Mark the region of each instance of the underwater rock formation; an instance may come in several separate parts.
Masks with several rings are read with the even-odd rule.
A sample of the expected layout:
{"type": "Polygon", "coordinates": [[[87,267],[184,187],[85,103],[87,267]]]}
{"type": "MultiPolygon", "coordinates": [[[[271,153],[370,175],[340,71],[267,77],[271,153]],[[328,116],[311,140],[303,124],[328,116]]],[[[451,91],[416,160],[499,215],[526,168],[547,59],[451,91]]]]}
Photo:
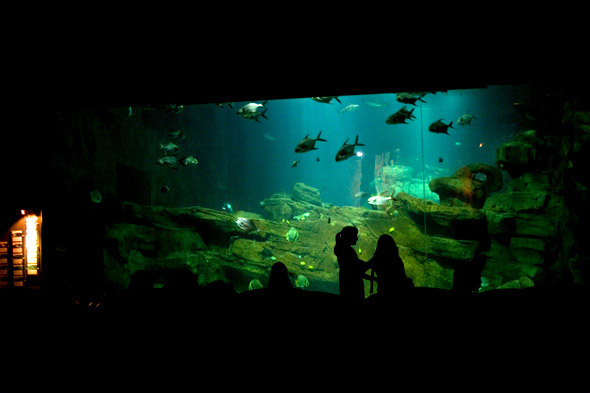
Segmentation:
{"type": "Polygon", "coordinates": [[[496,152],[496,161],[497,167],[508,172],[512,178],[516,178],[527,172],[536,172],[536,166],[544,159],[543,140],[537,136],[536,130],[528,130],[517,134],[513,140],[500,145],[496,152]]]}
{"type": "Polygon", "coordinates": [[[471,164],[460,168],[450,177],[435,178],[430,181],[429,186],[430,190],[438,194],[440,199],[441,204],[449,206],[471,206],[480,209],[491,192],[499,191],[502,187],[502,176],[500,171],[496,168],[492,166],[484,164],[471,164]],[[485,175],[485,180],[480,180],[476,174],[481,174],[485,175]]]}

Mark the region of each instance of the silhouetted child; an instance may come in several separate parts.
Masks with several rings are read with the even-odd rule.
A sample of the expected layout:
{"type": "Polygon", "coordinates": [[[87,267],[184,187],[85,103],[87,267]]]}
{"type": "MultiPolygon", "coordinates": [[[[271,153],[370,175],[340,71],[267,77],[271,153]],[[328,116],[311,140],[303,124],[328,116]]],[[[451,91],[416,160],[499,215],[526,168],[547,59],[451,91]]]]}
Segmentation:
{"type": "Polygon", "coordinates": [[[407,277],[405,271],[402,259],[399,255],[399,251],[394,239],[388,234],[380,235],[374,255],[368,263],[374,270],[377,276],[377,292],[386,295],[410,288],[414,286],[412,280],[407,277]]]}
{"type": "Polygon", "coordinates": [[[481,275],[487,259],[485,253],[490,247],[490,242],[489,238],[483,238],[479,243],[473,258],[470,262],[458,262],[455,267],[453,277],[453,286],[451,291],[460,295],[468,295],[479,290],[481,283],[481,275]]]}
{"type": "Polygon", "coordinates": [[[285,292],[293,288],[292,287],[288,274],[288,270],[285,264],[281,262],[276,262],[272,265],[271,269],[268,282],[268,290],[275,292],[285,292]]]}
{"type": "Polygon", "coordinates": [[[358,228],[351,226],[346,226],[335,236],[336,244],[334,248],[334,253],[337,257],[340,270],[339,273],[339,279],[340,295],[345,299],[352,302],[362,302],[364,299],[364,284],[363,279],[373,279],[364,273],[370,268],[369,264],[359,259],[355,251],[352,247],[357,242],[358,228]]]}

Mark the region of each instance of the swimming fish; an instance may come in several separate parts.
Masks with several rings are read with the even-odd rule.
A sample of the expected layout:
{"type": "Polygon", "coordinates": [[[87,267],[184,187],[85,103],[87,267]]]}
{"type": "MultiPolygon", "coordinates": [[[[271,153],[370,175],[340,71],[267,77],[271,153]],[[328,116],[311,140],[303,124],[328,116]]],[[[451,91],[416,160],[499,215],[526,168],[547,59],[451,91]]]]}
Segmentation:
{"type": "Polygon", "coordinates": [[[308,287],[309,287],[310,284],[308,279],[306,277],[302,275],[298,275],[295,281],[295,286],[298,288],[302,289],[308,287]]]}
{"type": "Polygon", "coordinates": [[[469,125],[473,125],[471,123],[473,119],[476,119],[476,117],[472,115],[466,113],[459,117],[457,121],[457,124],[461,126],[469,125]]]}
{"type": "Polygon", "coordinates": [[[266,105],[267,101],[265,101],[261,104],[253,103],[249,103],[245,105],[237,111],[237,115],[243,116],[245,118],[249,120],[254,120],[258,122],[260,121],[258,118],[262,116],[263,118],[268,119],[265,115],[267,108],[263,107],[266,105]],[[263,108],[262,112],[258,112],[258,108],[263,108]]]}
{"type": "Polygon", "coordinates": [[[97,190],[94,190],[90,192],[90,197],[91,201],[98,204],[102,202],[102,197],[101,193],[97,190]]]}
{"type": "Polygon", "coordinates": [[[386,197],[381,195],[376,195],[369,198],[368,198],[367,202],[371,205],[376,206],[383,206],[387,204],[389,200],[394,200],[393,195],[395,191],[393,192],[392,192],[391,196],[386,197]]]}
{"type": "Polygon", "coordinates": [[[292,218],[298,221],[302,221],[309,217],[311,214],[309,212],[305,212],[305,213],[295,216],[292,218]]]}
{"type": "Polygon", "coordinates": [[[259,279],[255,278],[256,279],[251,280],[248,286],[248,290],[252,290],[259,289],[263,288],[263,286],[259,279]]]}
{"type": "Polygon", "coordinates": [[[449,135],[447,131],[449,127],[454,129],[454,127],[452,127],[452,121],[447,125],[442,122],[442,118],[430,124],[428,128],[429,131],[435,133],[443,133],[449,135]]]}
{"type": "Polygon", "coordinates": [[[364,191],[361,191],[357,192],[354,196],[355,198],[364,197],[368,195],[368,193],[364,191]]]}
{"type": "Polygon", "coordinates": [[[298,167],[297,166],[299,162],[299,161],[296,160],[292,162],[292,168],[298,167]]]}
{"type": "Polygon", "coordinates": [[[172,156],[166,156],[157,160],[156,163],[159,165],[167,167],[174,169],[178,169],[177,167],[178,161],[176,157],[172,156]]]}
{"type": "Polygon", "coordinates": [[[178,130],[170,133],[169,134],[170,137],[174,140],[184,140],[186,137],[182,130],[178,130]]]}
{"type": "Polygon", "coordinates": [[[324,96],[322,97],[311,97],[312,100],[317,102],[322,103],[331,104],[332,99],[334,99],[338,102],[341,103],[337,96],[324,96]]]}
{"type": "Polygon", "coordinates": [[[348,112],[351,112],[357,110],[359,107],[359,105],[353,104],[349,104],[349,105],[339,110],[338,113],[341,114],[348,112]]]}
{"type": "Polygon", "coordinates": [[[163,150],[165,155],[171,155],[176,153],[177,151],[178,153],[179,148],[177,145],[171,142],[163,146],[160,142],[160,150],[163,150]]]}
{"type": "Polygon", "coordinates": [[[419,96],[414,96],[413,94],[407,93],[401,93],[397,94],[396,99],[398,102],[406,104],[410,104],[416,106],[416,101],[420,101],[424,103],[427,103],[419,96]]]}
{"type": "Polygon", "coordinates": [[[184,166],[193,165],[197,165],[198,163],[198,161],[194,156],[190,155],[192,156],[185,157],[180,160],[181,164],[184,166]]]}
{"type": "Polygon", "coordinates": [[[354,144],[347,144],[347,143],[349,139],[347,139],[338,151],[335,160],[338,161],[336,162],[345,160],[355,155],[355,154],[354,150],[355,146],[365,146],[365,144],[362,144],[358,142],[358,136],[357,134],[354,144]]]}
{"type": "Polygon", "coordinates": [[[376,99],[373,101],[369,102],[365,102],[365,104],[370,106],[373,107],[381,107],[389,105],[388,103],[381,102],[376,99]]]}
{"type": "Polygon", "coordinates": [[[298,153],[302,153],[307,152],[313,150],[317,150],[319,149],[315,148],[315,143],[318,141],[325,141],[327,140],[321,138],[321,130],[318,135],[315,139],[313,138],[309,138],[309,134],[308,134],[299,142],[295,148],[295,152],[298,153]]]}
{"type": "Polygon", "coordinates": [[[167,193],[169,191],[169,187],[167,186],[162,186],[160,190],[161,193],[167,193]]]}
{"type": "Polygon", "coordinates": [[[298,240],[299,234],[297,230],[295,228],[291,227],[285,236],[286,239],[290,242],[294,242],[298,240]]]}
{"type": "Polygon", "coordinates": [[[257,228],[252,220],[247,218],[240,217],[238,218],[237,218],[235,222],[239,228],[243,230],[248,233],[256,231],[257,232],[259,232],[259,229],[257,228]]]}
{"type": "Polygon", "coordinates": [[[386,124],[407,124],[405,120],[412,120],[416,118],[413,114],[414,108],[412,110],[408,111],[405,106],[390,116],[385,120],[386,124]]]}

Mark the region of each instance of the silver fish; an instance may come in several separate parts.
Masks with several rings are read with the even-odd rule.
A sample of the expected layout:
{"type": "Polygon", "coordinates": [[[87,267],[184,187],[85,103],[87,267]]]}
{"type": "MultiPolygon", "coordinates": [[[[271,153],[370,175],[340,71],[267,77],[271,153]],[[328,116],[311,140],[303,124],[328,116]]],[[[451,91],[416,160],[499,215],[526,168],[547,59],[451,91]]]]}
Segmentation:
{"type": "Polygon", "coordinates": [[[410,120],[415,119],[415,117],[412,112],[414,111],[414,107],[412,110],[408,111],[405,106],[390,116],[385,120],[386,124],[407,124],[405,120],[410,120]]]}
{"type": "Polygon", "coordinates": [[[184,140],[186,137],[182,130],[179,130],[169,133],[169,136],[172,137],[173,140],[184,140]]]}
{"type": "Polygon", "coordinates": [[[267,101],[265,101],[261,104],[253,103],[249,103],[245,105],[237,111],[237,115],[243,116],[245,118],[249,120],[254,120],[258,122],[260,121],[259,118],[261,116],[266,119],[269,119],[265,115],[267,110],[264,106],[266,105],[267,101]],[[263,108],[262,112],[258,112],[258,108],[263,108]]]}
{"type": "Polygon", "coordinates": [[[459,117],[457,121],[457,124],[461,126],[469,125],[473,125],[471,123],[473,119],[476,119],[476,117],[472,115],[466,113],[459,117]]]}
{"type": "Polygon", "coordinates": [[[173,169],[177,169],[177,167],[178,161],[176,157],[172,156],[166,156],[157,160],[156,163],[159,165],[169,167],[173,169]]]}
{"type": "Polygon", "coordinates": [[[415,96],[410,93],[401,93],[397,94],[396,99],[398,102],[406,104],[410,104],[416,106],[416,101],[420,101],[424,103],[427,103],[419,96],[415,96]]]}
{"type": "Polygon", "coordinates": [[[179,147],[175,144],[171,142],[163,146],[160,142],[160,150],[163,150],[165,155],[169,155],[174,154],[179,150],[179,147]]]}
{"type": "Polygon", "coordinates": [[[351,112],[358,109],[359,107],[359,105],[353,104],[349,104],[349,105],[342,109],[337,112],[340,114],[348,112],[351,112]]]}
{"type": "Polygon", "coordinates": [[[181,164],[184,166],[193,165],[197,165],[198,163],[198,161],[194,156],[190,155],[192,156],[185,157],[180,160],[181,164]]]}
{"type": "Polygon", "coordinates": [[[259,229],[257,228],[252,220],[247,218],[240,217],[238,218],[237,218],[235,222],[239,228],[243,230],[248,233],[256,231],[257,232],[259,232],[259,229]]]}

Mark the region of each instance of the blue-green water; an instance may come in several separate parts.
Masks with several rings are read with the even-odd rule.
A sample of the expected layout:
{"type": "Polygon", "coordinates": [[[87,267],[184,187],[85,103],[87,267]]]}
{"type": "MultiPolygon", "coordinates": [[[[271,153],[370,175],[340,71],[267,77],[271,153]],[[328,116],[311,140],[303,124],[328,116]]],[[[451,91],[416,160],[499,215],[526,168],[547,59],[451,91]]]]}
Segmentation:
{"type": "MultiPolygon", "coordinates": [[[[366,197],[360,198],[353,196],[360,191],[375,195],[376,156],[389,154],[387,164],[409,170],[409,178],[396,192],[402,191],[435,200],[437,195],[429,193],[428,182],[432,177],[450,175],[462,166],[473,163],[495,164],[495,154],[497,147],[525,128],[527,119],[519,105],[527,91],[517,86],[491,86],[481,89],[454,90],[425,94],[415,106],[395,101],[397,93],[368,95],[340,96],[329,104],[320,103],[308,98],[269,100],[265,105],[267,118],[259,117],[259,121],[249,120],[237,114],[237,110],[250,102],[233,102],[231,107],[212,104],[185,105],[182,112],[154,122],[144,116],[143,122],[156,130],[156,139],[164,144],[170,141],[169,132],[181,129],[187,138],[177,142],[180,157],[193,154],[200,163],[193,168],[172,169],[159,166],[153,182],[154,203],[160,205],[197,205],[219,209],[228,201],[235,209],[260,212],[260,201],[277,192],[290,193],[295,183],[302,182],[320,190],[322,202],[338,205],[366,206],[366,197]],[[336,153],[346,139],[351,144],[357,135],[364,146],[354,148],[357,155],[340,162],[335,161],[336,153]],[[414,108],[414,119],[405,124],[388,125],[384,120],[404,106],[409,110],[414,108]],[[314,151],[296,154],[294,148],[307,134],[315,138],[321,130],[324,142],[318,140],[314,151]],[[429,125],[440,119],[445,123],[453,122],[453,128],[448,129],[449,135],[428,132],[429,125]],[[456,120],[465,113],[475,116],[471,125],[459,126],[456,120]],[[170,186],[170,192],[164,194],[156,191],[165,185],[170,186]],[[342,109],[351,105],[359,105],[353,110],[341,113],[342,109]]],[[[155,147],[154,161],[162,155],[155,147]]]]}

